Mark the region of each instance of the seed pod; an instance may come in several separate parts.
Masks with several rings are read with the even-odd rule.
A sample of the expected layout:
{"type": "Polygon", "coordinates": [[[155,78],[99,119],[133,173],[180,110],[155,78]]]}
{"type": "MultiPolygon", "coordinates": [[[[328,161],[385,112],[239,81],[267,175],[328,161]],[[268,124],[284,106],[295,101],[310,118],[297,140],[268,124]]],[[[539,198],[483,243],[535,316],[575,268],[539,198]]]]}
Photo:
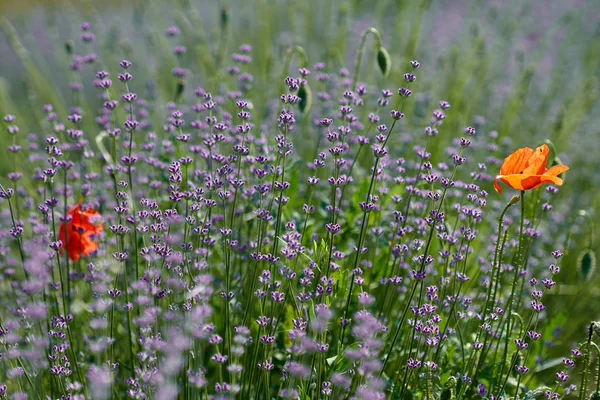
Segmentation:
{"type": "Polygon", "coordinates": [[[126,57],[130,59],[133,57],[131,57],[133,50],[133,45],[129,40],[125,39],[120,42],[121,51],[124,53],[125,57],[126,57]]]}
{"type": "Polygon", "coordinates": [[[312,104],[312,93],[308,85],[309,84],[305,84],[300,87],[297,94],[300,99],[299,106],[301,113],[305,114],[309,112],[311,108],[312,104]]]}
{"type": "Polygon", "coordinates": [[[442,391],[440,396],[440,400],[453,400],[455,397],[453,392],[453,388],[447,388],[442,391]]]}
{"type": "Polygon", "coordinates": [[[185,80],[181,79],[180,79],[177,84],[176,91],[174,99],[177,101],[185,90],[185,80]]]}
{"type": "Polygon", "coordinates": [[[555,156],[552,161],[552,162],[551,166],[560,165],[562,165],[563,164],[558,156],[555,156]]]}
{"type": "Polygon", "coordinates": [[[225,7],[224,6],[221,10],[220,15],[220,26],[221,30],[225,30],[228,24],[229,20],[229,12],[227,8],[225,7]]]}
{"type": "Polygon", "coordinates": [[[590,326],[590,336],[594,333],[598,336],[600,336],[600,321],[594,321],[590,326]]]}
{"type": "Polygon", "coordinates": [[[440,396],[440,400],[454,400],[455,398],[455,389],[457,385],[458,382],[455,376],[450,376],[446,382],[443,384],[444,388],[440,396]]]}
{"type": "Polygon", "coordinates": [[[381,72],[385,78],[388,74],[391,67],[391,58],[387,50],[386,50],[383,46],[378,49],[377,56],[377,62],[381,72]]]}
{"type": "Polygon", "coordinates": [[[71,40],[67,40],[65,43],[65,47],[66,53],[70,55],[73,51],[74,42],[71,40]]]}
{"type": "Polygon", "coordinates": [[[595,258],[595,253],[591,249],[587,249],[580,254],[578,258],[577,264],[580,270],[585,281],[589,281],[591,278],[595,270],[596,259],[595,258]]]}
{"type": "Polygon", "coordinates": [[[145,6],[141,5],[139,7],[135,7],[133,10],[133,25],[139,29],[143,29],[142,28],[144,21],[145,16],[144,13],[144,7],[145,6]]]}

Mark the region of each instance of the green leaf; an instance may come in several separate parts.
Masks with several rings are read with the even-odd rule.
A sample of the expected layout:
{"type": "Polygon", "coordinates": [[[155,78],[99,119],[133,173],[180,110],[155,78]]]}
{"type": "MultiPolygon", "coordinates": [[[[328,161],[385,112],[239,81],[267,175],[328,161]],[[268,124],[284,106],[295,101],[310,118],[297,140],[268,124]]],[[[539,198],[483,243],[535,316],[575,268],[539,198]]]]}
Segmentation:
{"type": "Polygon", "coordinates": [[[560,358],[556,358],[551,360],[545,361],[537,367],[534,371],[536,373],[553,368],[563,363],[563,359],[561,356],[560,358]]]}
{"type": "Polygon", "coordinates": [[[326,361],[329,366],[333,365],[336,360],[339,357],[337,356],[332,356],[334,357],[327,358],[326,361]]]}

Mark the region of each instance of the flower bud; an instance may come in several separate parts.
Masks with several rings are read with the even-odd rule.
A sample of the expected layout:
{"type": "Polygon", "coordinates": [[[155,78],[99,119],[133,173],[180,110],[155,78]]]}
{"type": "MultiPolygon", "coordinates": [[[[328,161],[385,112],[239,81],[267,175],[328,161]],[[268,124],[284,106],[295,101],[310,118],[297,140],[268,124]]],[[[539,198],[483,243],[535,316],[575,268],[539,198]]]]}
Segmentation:
{"type": "Polygon", "coordinates": [[[377,56],[377,61],[380,71],[385,78],[388,74],[390,70],[391,66],[391,58],[387,50],[386,50],[383,46],[378,49],[377,56]]]}
{"type": "Polygon", "coordinates": [[[591,249],[587,249],[580,254],[578,258],[577,264],[582,275],[585,281],[589,281],[594,273],[595,272],[596,262],[595,253],[591,249]]]}
{"type": "Polygon", "coordinates": [[[300,99],[299,106],[301,113],[305,114],[309,112],[311,108],[312,104],[312,93],[308,84],[303,84],[305,85],[300,86],[299,91],[298,89],[297,95],[300,99]]]}

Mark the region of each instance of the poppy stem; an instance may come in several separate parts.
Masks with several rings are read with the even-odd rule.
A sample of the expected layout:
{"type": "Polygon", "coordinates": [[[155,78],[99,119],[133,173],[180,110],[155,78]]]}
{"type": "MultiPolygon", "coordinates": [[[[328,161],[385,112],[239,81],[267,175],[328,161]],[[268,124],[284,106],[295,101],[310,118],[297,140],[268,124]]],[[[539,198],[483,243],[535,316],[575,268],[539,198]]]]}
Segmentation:
{"type": "Polygon", "coordinates": [[[280,90],[282,94],[285,90],[285,84],[284,82],[288,72],[293,56],[296,55],[300,56],[301,60],[300,67],[307,67],[308,63],[308,57],[305,50],[302,46],[296,45],[295,46],[288,48],[285,55],[284,62],[284,66],[281,77],[280,81],[282,82],[280,90]]]}
{"type": "Polygon", "coordinates": [[[589,234],[588,242],[585,246],[586,248],[591,249],[594,242],[594,222],[590,215],[584,210],[580,210],[577,216],[584,218],[588,226],[589,234]]]}
{"type": "MultiPolygon", "coordinates": [[[[513,304],[516,286],[519,279],[519,270],[523,263],[522,247],[523,247],[524,220],[525,214],[525,191],[521,191],[521,214],[519,236],[519,244],[517,254],[517,265],[514,266],[514,274],[510,296],[507,304],[509,309],[504,311],[507,315],[507,323],[506,321],[507,332],[505,338],[505,343],[500,372],[499,377],[503,376],[506,365],[506,361],[508,354],[509,341],[515,324],[511,325],[513,304]]],[[[500,389],[498,395],[499,397],[504,389],[504,384],[500,389]]],[[[507,370],[507,374],[510,374],[511,370],[507,370]]]]}
{"type": "MultiPolygon", "coordinates": [[[[68,238],[69,236],[69,232],[67,232],[68,227],[65,227],[65,248],[67,256],[65,257],[66,267],[66,304],[67,308],[65,311],[66,314],[70,313],[71,306],[70,302],[71,290],[70,278],[69,249],[69,242],[68,238]]],[[[68,199],[67,182],[67,169],[64,169],[63,182],[64,213],[64,218],[66,218],[68,213],[67,203],[68,199]]],[[[65,224],[69,224],[68,223],[65,219],[65,224]]]]}
{"type": "MultiPolygon", "coordinates": [[[[476,337],[475,342],[479,342],[483,333],[483,327],[490,312],[491,313],[496,302],[496,297],[500,276],[503,252],[507,236],[507,231],[502,235],[504,221],[504,217],[510,207],[518,202],[520,197],[515,195],[506,205],[500,215],[498,221],[497,240],[494,252],[494,256],[490,278],[490,282],[486,296],[486,300],[481,320],[482,324],[479,329],[476,337]]],[[[486,335],[480,352],[479,361],[476,365],[473,382],[477,383],[477,378],[484,361],[491,346],[487,347],[489,335],[486,335]]],[[[475,359],[471,356],[468,369],[469,375],[472,367],[475,366],[475,359]]],[[[437,362],[437,358],[442,344],[441,340],[435,354],[434,361],[437,362]]],[[[442,331],[444,335],[451,318],[448,318],[442,331]]],[[[448,315],[452,315],[456,302],[453,302],[452,307],[448,315]]],[[[458,292],[454,297],[458,298],[461,287],[460,285],[458,292]]]]}
{"type": "Polygon", "coordinates": [[[377,29],[371,27],[364,30],[362,34],[360,40],[359,47],[355,64],[355,67],[353,75],[352,88],[353,91],[356,91],[361,64],[362,59],[364,51],[366,39],[369,34],[374,35],[378,49],[382,46],[382,40],[381,35],[377,29]]]}
{"type": "MultiPolygon", "coordinates": [[[[65,290],[65,284],[60,263],[60,256],[61,254],[59,249],[57,249],[56,260],[56,266],[58,271],[60,282],[60,286],[62,297],[63,312],[66,316],[67,313],[66,299],[65,290]]],[[[51,223],[53,235],[53,240],[58,242],[59,238],[56,231],[56,221],[54,209],[54,206],[50,207],[51,213],[51,223]]],[[[53,189],[52,182],[50,179],[49,184],[49,191],[50,199],[54,198],[53,197],[53,189]]],[[[60,314],[60,311],[56,294],[55,293],[57,313],[60,314]]]]}
{"type": "Polygon", "coordinates": [[[590,363],[590,355],[591,349],[592,339],[594,332],[595,324],[593,321],[588,328],[588,338],[585,347],[585,354],[583,366],[583,372],[581,377],[581,381],[579,387],[579,393],[578,400],[583,400],[583,396],[587,393],[588,387],[588,379],[590,363]]]}

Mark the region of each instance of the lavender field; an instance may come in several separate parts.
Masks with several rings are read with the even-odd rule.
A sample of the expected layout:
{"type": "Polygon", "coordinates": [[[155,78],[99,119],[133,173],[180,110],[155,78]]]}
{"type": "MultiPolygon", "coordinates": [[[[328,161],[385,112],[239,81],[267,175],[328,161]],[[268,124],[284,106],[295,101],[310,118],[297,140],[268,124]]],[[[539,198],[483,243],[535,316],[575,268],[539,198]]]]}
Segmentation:
{"type": "Polygon", "coordinates": [[[425,400],[492,399],[600,399],[600,280],[595,272],[598,243],[594,234],[600,208],[600,4],[594,0],[567,1],[525,0],[496,1],[288,0],[174,1],[8,0],[0,4],[0,399],[254,399],[406,399],[425,400]]]}

